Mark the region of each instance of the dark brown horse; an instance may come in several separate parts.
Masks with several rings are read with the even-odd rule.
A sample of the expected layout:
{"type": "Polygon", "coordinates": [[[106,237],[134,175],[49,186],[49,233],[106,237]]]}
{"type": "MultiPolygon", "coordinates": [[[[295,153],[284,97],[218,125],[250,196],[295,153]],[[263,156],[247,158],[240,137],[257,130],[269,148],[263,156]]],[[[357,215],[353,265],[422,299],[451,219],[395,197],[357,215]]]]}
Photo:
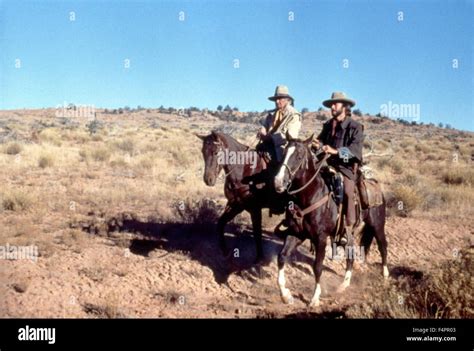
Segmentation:
{"type": "MultiPolygon", "coordinates": [[[[284,155],[283,163],[274,179],[276,192],[284,193],[288,189],[296,198],[293,211],[288,212],[286,224],[288,228],[284,246],[278,257],[278,265],[279,269],[278,282],[282,298],[285,303],[293,303],[293,298],[290,291],[285,285],[284,266],[295,249],[306,239],[310,239],[315,250],[316,254],[313,266],[315,278],[315,287],[314,294],[310,302],[310,306],[319,306],[321,292],[320,281],[326,249],[327,237],[331,236],[333,243],[337,225],[337,206],[330,193],[330,189],[319,171],[325,158],[314,158],[310,148],[312,137],[305,141],[293,140],[289,142],[284,155]]],[[[385,200],[382,205],[376,206],[362,211],[361,218],[364,223],[359,249],[366,255],[375,236],[382,259],[383,276],[388,278],[387,257],[387,243],[385,235],[385,200]]],[[[356,250],[353,237],[350,237],[345,248],[346,258],[346,271],[344,280],[337,291],[342,291],[349,286],[356,250]]]]}
{"type": "Polygon", "coordinates": [[[244,210],[250,213],[257,252],[257,263],[263,258],[262,237],[262,208],[272,208],[274,212],[283,212],[288,198],[286,194],[279,195],[274,191],[272,183],[263,181],[268,178],[268,169],[263,170],[263,162],[257,152],[242,144],[230,136],[213,130],[209,136],[196,135],[203,140],[202,152],[205,164],[204,181],[208,186],[214,186],[222,169],[225,173],[224,193],[228,201],[224,211],[217,223],[217,230],[220,247],[226,257],[229,253],[225,243],[224,233],[225,225],[244,210]]]}

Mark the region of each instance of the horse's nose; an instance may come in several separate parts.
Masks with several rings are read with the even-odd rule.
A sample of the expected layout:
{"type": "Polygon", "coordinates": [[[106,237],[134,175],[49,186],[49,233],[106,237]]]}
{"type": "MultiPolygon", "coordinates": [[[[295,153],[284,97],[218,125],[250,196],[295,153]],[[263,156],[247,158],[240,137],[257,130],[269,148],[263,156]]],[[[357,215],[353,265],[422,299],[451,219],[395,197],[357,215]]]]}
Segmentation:
{"type": "Polygon", "coordinates": [[[210,176],[204,176],[204,181],[207,186],[214,186],[216,181],[216,179],[214,177],[210,176]]]}
{"type": "Polygon", "coordinates": [[[284,187],[275,187],[276,192],[279,193],[283,193],[285,189],[284,187]]]}
{"type": "Polygon", "coordinates": [[[274,187],[277,193],[280,193],[284,192],[285,189],[283,185],[281,180],[277,178],[275,178],[274,183],[274,187]]]}

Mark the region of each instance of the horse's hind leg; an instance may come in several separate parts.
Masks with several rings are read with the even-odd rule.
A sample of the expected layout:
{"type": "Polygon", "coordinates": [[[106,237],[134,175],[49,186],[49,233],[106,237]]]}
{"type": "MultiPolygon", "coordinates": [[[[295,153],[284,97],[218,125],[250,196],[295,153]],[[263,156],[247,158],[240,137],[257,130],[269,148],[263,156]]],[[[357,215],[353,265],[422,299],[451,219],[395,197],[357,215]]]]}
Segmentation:
{"type": "Polygon", "coordinates": [[[263,258],[262,235],[262,212],[261,208],[255,208],[250,211],[252,223],[254,239],[255,239],[257,253],[256,262],[260,262],[263,258]]]}
{"type": "Polygon", "coordinates": [[[226,256],[230,253],[229,252],[226,245],[225,240],[224,232],[226,224],[230,221],[237,215],[243,211],[243,208],[239,206],[230,204],[228,203],[225,208],[224,212],[219,219],[217,225],[217,231],[219,243],[219,246],[223,254],[226,256]]]}
{"type": "Polygon", "coordinates": [[[289,304],[293,304],[294,302],[293,296],[288,288],[286,288],[286,281],[284,271],[284,266],[289,260],[293,251],[304,241],[291,235],[287,235],[283,248],[278,257],[278,283],[280,290],[281,296],[284,303],[289,304]]]}
{"type": "Polygon", "coordinates": [[[315,277],[315,288],[313,296],[309,304],[310,307],[315,307],[319,306],[320,302],[321,288],[320,283],[320,279],[322,274],[324,257],[325,257],[326,245],[326,241],[327,235],[319,235],[314,243],[316,248],[316,256],[313,265],[313,270],[315,277]]]}
{"type": "Polygon", "coordinates": [[[383,275],[386,280],[389,276],[389,272],[387,263],[387,246],[388,246],[385,234],[385,230],[384,225],[379,226],[381,227],[375,229],[375,236],[378,248],[380,252],[382,261],[383,271],[383,275]]]}
{"type": "Polygon", "coordinates": [[[370,251],[371,245],[375,235],[374,236],[374,231],[372,227],[371,226],[366,224],[366,226],[364,227],[360,241],[360,245],[362,246],[364,250],[366,260],[368,256],[370,251]]]}

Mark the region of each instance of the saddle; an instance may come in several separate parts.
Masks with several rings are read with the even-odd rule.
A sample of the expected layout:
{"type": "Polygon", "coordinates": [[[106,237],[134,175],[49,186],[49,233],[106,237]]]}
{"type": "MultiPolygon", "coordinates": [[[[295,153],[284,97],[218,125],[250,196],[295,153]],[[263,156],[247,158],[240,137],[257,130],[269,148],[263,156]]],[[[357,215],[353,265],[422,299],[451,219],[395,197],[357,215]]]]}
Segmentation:
{"type": "Polygon", "coordinates": [[[379,206],[383,204],[383,192],[380,183],[376,179],[371,177],[372,171],[362,168],[358,173],[356,189],[357,187],[360,197],[360,202],[363,209],[367,209],[373,207],[379,206]]]}
{"type": "MultiPolygon", "coordinates": [[[[368,176],[363,170],[356,169],[356,185],[354,188],[354,198],[356,213],[356,222],[353,228],[359,228],[358,233],[353,234],[360,234],[363,221],[362,215],[364,210],[373,207],[378,206],[383,204],[383,194],[380,184],[374,179],[368,176]]],[[[334,167],[327,165],[322,173],[324,179],[330,190],[330,192],[327,199],[321,199],[319,206],[325,203],[329,206],[329,197],[332,197],[336,204],[338,209],[335,233],[336,242],[340,239],[344,232],[345,228],[343,224],[345,221],[345,207],[343,206],[344,190],[343,184],[344,178],[342,174],[337,171],[334,167]]],[[[303,232],[303,217],[305,213],[298,205],[293,204],[292,208],[287,208],[286,219],[277,226],[277,231],[282,234],[281,226],[290,227],[293,233],[297,234],[303,232]]]]}

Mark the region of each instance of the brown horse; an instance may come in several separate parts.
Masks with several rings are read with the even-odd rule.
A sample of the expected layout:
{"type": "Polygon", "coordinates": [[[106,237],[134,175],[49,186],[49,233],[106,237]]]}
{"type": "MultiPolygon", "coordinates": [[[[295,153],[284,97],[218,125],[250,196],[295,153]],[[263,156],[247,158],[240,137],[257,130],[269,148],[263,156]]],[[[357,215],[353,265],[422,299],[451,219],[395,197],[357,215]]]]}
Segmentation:
{"type": "Polygon", "coordinates": [[[263,259],[262,236],[262,208],[270,208],[276,213],[283,213],[288,198],[287,194],[278,194],[274,191],[272,182],[265,181],[269,176],[269,169],[264,169],[262,160],[256,151],[240,143],[229,135],[212,130],[210,135],[205,136],[197,135],[203,141],[202,152],[205,164],[204,181],[208,186],[214,186],[221,171],[225,171],[225,179],[224,192],[228,201],[224,211],[217,223],[217,230],[221,251],[227,256],[229,252],[225,243],[224,233],[225,225],[244,210],[250,213],[257,252],[257,263],[263,259]],[[230,156],[225,161],[225,155],[230,156]],[[236,162],[225,162],[231,160],[236,162]]]}
{"type": "MultiPolygon", "coordinates": [[[[316,254],[313,266],[315,278],[315,287],[314,294],[310,302],[310,306],[319,306],[321,292],[320,281],[326,249],[326,243],[329,235],[334,241],[337,225],[337,205],[331,195],[331,191],[320,172],[325,158],[314,158],[310,148],[312,137],[304,141],[294,140],[289,142],[284,155],[284,160],[274,180],[276,192],[284,193],[288,189],[296,198],[293,211],[287,212],[286,224],[288,228],[284,246],[278,257],[278,282],[282,298],[285,303],[293,303],[293,298],[290,291],[285,285],[284,265],[289,259],[293,251],[306,239],[310,239],[315,250],[316,254]]],[[[361,219],[364,223],[359,249],[364,250],[362,254],[367,254],[374,237],[375,237],[382,258],[383,276],[388,278],[387,257],[387,243],[385,235],[385,200],[382,205],[372,207],[362,211],[361,219]]],[[[346,271],[344,280],[337,291],[343,291],[350,283],[355,253],[354,237],[350,237],[345,248],[346,257],[346,271]]]]}

